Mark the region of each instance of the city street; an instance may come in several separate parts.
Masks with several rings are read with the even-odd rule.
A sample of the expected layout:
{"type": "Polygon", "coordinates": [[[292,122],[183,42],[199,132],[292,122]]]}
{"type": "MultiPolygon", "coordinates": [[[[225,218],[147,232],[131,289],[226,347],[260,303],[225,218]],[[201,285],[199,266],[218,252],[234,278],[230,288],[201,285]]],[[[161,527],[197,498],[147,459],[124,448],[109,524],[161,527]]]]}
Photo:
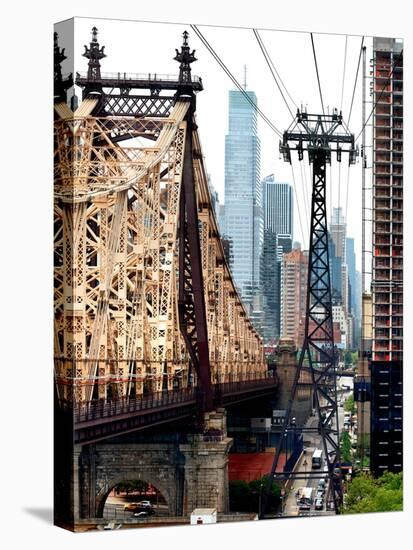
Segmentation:
{"type": "MultiPolygon", "coordinates": [[[[326,498],[328,491],[326,489],[324,501],[323,510],[315,510],[314,505],[316,491],[318,483],[322,476],[318,477],[301,479],[294,480],[288,493],[284,507],[283,513],[283,517],[325,515],[334,515],[334,510],[326,510],[326,498]],[[313,489],[313,502],[309,511],[300,511],[297,504],[296,494],[298,490],[305,487],[313,489]]],[[[320,435],[315,433],[304,433],[304,450],[295,468],[296,471],[308,473],[313,472],[323,472],[327,473],[326,462],[324,456],[323,465],[321,470],[312,470],[312,456],[315,449],[322,449],[323,447],[320,435]]],[[[342,432],[344,428],[344,403],[351,393],[353,389],[353,379],[350,377],[342,377],[337,379],[337,401],[342,404],[338,406],[338,413],[339,431],[342,432]],[[342,385],[351,387],[343,391],[342,385]]],[[[306,428],[313,428],[317,426],[319,420],[315,415],[311,415],[306,424],[306,428]]]]}
{"type": "MultiPolygon", "coordinates": [[[[125,504],[133,502],[140,502],[144,497],[138,495],[132,498],[130,496],[117,496],[109,495],[105,504],[103,516],[108,519],[117,519],[121,520],[128,519],[135,519],[139,522],[139,517],[134,516],[134,511],[124,510],[125,504]]],[[[154,513],[151,517],[164,517],[168,516],[168,506],[164,503],[154,503],[152,506],[154,513]]]]}

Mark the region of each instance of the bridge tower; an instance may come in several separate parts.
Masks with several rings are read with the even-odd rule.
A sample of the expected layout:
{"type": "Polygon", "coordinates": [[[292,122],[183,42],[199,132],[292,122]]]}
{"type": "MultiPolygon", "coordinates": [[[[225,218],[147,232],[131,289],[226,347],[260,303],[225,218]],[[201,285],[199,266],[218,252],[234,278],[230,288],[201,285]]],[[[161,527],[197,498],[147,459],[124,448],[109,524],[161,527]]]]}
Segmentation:
{"type": "Polygon", "coordinates": [[[200,386],[198,414],[200,419],[204,418],[202,413],[213,410],[213,401],[210,362],[209,361],[208,336],[202,269],[197,199],[196,200],[194,171],[192,159],[193,145],[194,118],[196,102],[191,76],[191,63],[196,61],[194,49],[191,53],[188,43],[188,33],[184,30],[181,51],[176,50],[176,55],[174,59],[180,63],[179,78],[179,83],[176,94],[177,100],[189,101],[190,105],[185,118],[187,126],[182,181],[182,190],[180,196],[179,237],[180,244],[179,263],[179,298],[178,303],[180,327],[184,339],[191,359],[191,365],[199,376],[200,386]]]}
{"type": "Polygon", "coordinates": [[[82,55],[88,59],[88,69],[87,76],[88,84],[84,89],[84,97],[93,92],[101,93],[102,92],[100,60],[107,56],[104,52],[105,46],[100,47],[97,37],[98,33],[98,29],[94,26],[92,29],[92,38],[88,47],[84,45],[85,51],[82,55]]]}
{"type": "MultiPolygon", "coordinates": [[[[98,29],[92,28],[92,38],[83,55],[88,59],[87,72],[77,72],[74,84],[82,89],[80,105],[68,104],[67,89],[74,81],[64,81],[61,69],[64,53],[55,42],[55,180],[54,184],[55,238],[54,254],[55,308],[55,447],[56,503],[65,522],[72,523],[80,488],[76,479],[80,456],[87,454],[87,447],[121,435],[184,419],[194,434],[190,449],[181,449],[186,458],[188,478],[194,479],[199,468],[204,472],[197,505],[208,503],[204,487],[214,480],[219,470],[209,467],[207,445],[215,447],[222,479],[227,476],[226,456],[230,442],[220,428],[210,426],[222,406],[275,391],[278,379],[268,372],[262,340],[251,323],[231,277],[213,208],[196,120],[196,93],[203,90],[202,79],[191,72],[191,65],[196,59],[184,32],[182,46],[173,59],[179,63],[179,75],[104,73],[100,62],[107,55],[98,41],[98,29]]],[[[226,489],[219,498],[223,508],[227,498],[226,489]]]]}

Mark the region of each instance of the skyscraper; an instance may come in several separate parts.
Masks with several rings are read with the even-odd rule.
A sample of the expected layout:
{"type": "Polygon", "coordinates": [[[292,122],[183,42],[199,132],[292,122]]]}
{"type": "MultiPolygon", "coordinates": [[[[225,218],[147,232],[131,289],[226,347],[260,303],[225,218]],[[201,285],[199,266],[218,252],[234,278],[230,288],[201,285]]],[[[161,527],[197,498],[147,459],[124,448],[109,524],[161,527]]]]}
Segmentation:
{"type": "MultiPolygon", "coordinates": [[[[253,296],[258,290],[260,285],[261,265],[261,257],[263,241],[263,218],[260,176],[260,143],[257,133],[257,112],[241,91],[230,90],[229,95],[229,127],[228,134],[225,139],[225,233],[232,243],[233,260],[232,265],[232,273],[236,284],[246,305],[251,304],[253,296]]],[[[252,103],[257,104],[257,99],[254,91],[245,91],[252,103]]]]}
{"type": "Polygon", "coordinates": [[[373,120],[373,234],[372,315],[373,321],[371,375],[371,468],[374,474],[379,475],[387,470],[399,472],[403,468],[402,451],[402,361],[403,339],[403,233],[403,74],[402,41],[386,38],[373,38],[373,100],[377,105],[373,120]]]}
{"type": "Polygon", "coordinates": [[[330,274],[331,283],[332,291],[332,297],[335,302],[341,302],[342,298],[342,272],[341,268],[342,262],[340,257],[336,255],[336,247],[329,231],[328,234],[328,248],[329,252],[330,274]]]}
{"type": "Polygon", "coordinates": [[[287,183],[277,182],[273,173],[262,180],[264,220],[264,235],[262,281],[262,290],[265,300],[265,323],[264,338],[267,342],[278,338],[280,333],[280,283],[282,254],[292,250],[293,210],[293,195],[292,186],[287,183]]]}
{"type": "Polygon", "coordinates": [[[276,234],[286,234],[293,235],[293,191],[292,187],[289,183],[279,182],[275,180],[274,173],[263,179],[262,185],[263,191],[264,221],[264,226],[265,230],[270,230],[276,234]]]}
{"type": "Polygon", "coordinates": [[[271,342],[278,338],[280,334],[280,324],[281,302],[280,290],[281,284],[281,264],[284,253],[292,252],[292,240],[290,235],[276,234],[269,229],[264,232],[263,260],[262,291],[265,301],[265,319],[263,335],[265,342],[271,342]]]}
{"type": "Polygon", "coordinates": [[[328,239],[330,268],[332,287],[332,297],[336,305],[341,304],[347,327],[345,341],[348,348],[354,348],[354,309],[353,304],[355,288],[355,266],[354,239],[346,238],[346,220],[341,207],[333,208],[328,239]],[[348,265],[348,258],[350,262],[350,269],[348,265]]]}
{"type": "Polygon", "coordinates": [[[342,258],[342,263],[346,263],[346,221],[342,211],[342,206],[337,208],[333,208],[333,213],[331,219],[330,227],[330,231],[331,237],[335,245],[335,250],[336,256],[342,258]]]}
{"type": "Polygon", "coordinates": [[[356,272],[356,259],[354,238],[346,237],[346,262],[348,270],[349,288],[349,298],[351,318],[354,324],[353,329],[353,337],[351,343],[353,347],[357,347],[356,344],[358,340],[360,329],[360,320],[358,314],[358,303],[361,299],[361,294],[358,288],[356,272]]]}
{"type": "Polygon", "coordinates": [[[346,237],[346,262],[348,269],[348,275],[350,283],[351,291],[351,311],[356,314],[357,308],[356,303],[358,299],[361,299],[361,296],[358,296],[357,290],[356,271],[356,264],[355,245],[354,238],[346,237]]]}
{"type": "Polygon", "coordinates": [[[283,255],[281,267],[281,337],[289,337],[293,338],[297,346],[301,347],[303,343],[306,311],[307,284],[308,262],[308,252],[303,252],[298,248],[294,248],[291,252],[283,255]]]}

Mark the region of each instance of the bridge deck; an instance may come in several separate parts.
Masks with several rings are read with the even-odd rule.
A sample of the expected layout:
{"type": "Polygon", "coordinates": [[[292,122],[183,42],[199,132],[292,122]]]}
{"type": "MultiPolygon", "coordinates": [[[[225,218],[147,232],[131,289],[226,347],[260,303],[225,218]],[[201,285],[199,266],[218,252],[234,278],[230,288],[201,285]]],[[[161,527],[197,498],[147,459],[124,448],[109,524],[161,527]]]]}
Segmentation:
{"type": "MultiPolygon", "coordinates": [[[[197,388],[186,388],[178,390],[155,393],[139,398],[127,398],[111,401],[93,401],[87,404],[81,404],[73,409],[75,444],[84,444],[98,441],[130,432],[149,428],[158,425],[188,417],[193,417],[196,413],[197,399],[199,395],[197,388]]],[[[215,406],[224,406],[247,400],[273,392],[278,385],[278,378],[274,375],[264,378],[216,384],[213,385],[215,406]]],[[[72,409],[68,410],[72,415],[72,409]]]]}

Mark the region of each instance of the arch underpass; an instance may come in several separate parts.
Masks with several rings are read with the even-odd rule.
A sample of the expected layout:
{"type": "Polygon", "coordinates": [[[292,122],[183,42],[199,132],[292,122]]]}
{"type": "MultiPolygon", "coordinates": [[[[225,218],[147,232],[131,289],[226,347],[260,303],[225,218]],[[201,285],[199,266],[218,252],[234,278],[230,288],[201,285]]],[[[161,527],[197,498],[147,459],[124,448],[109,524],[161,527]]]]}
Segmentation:
{"type": "MultiPolygon", "coordinates": [[[[100,502],[97,512],[97,517],[104,517],[107,519],[123,519],[132,517],[136,514],[147,511],[147,513],[156,517],[163,517],[171,515],[168,501],[166,500],[162,491],[150,481],[139,478],[124,478],[112,487],[100,502]],[[144,504],[147,502],[151,503],[149,507],[144,504]]],[[[165,491],[165,486],[162,490],[165,491]]]]}

